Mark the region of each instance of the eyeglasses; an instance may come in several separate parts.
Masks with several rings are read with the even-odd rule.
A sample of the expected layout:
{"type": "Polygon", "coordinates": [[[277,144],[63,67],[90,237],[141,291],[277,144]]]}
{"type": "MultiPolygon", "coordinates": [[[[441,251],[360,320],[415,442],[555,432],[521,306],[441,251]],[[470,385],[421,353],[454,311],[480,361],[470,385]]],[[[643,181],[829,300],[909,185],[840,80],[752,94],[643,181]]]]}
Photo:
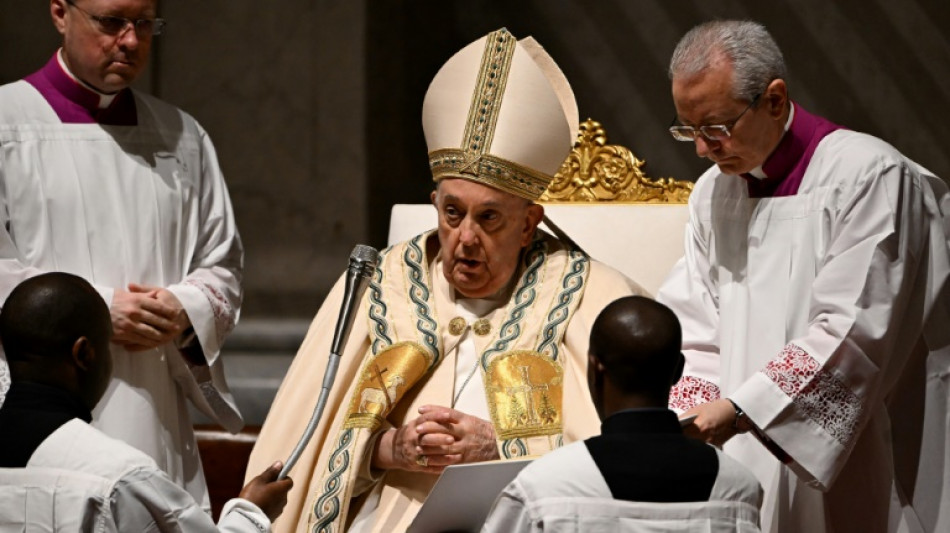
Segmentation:
{"type": "Polygon", "coordinates": [[[166,24],[165,20],[160,18],[148,19],[132,19],[121,17],[96,15],[89,12],[75,4],[74,0],[66,0],[66,3],[80,11],[90,19],[95,22],[101,32],[107,35],[114,36],[122,36],[129,27],[133,27],[137,36],[152,36],[161,34],[166,24]]]}
{"type": "Polygon", "coordinates": [[[675,117],[669,130],[675,140],[679,141],[690,142],[694,141],[698,134],[702,134],[705,139],[712,141],[721,141],[731,137],[731,131],[746,112],[756,104],[762,93],[755,96],[747,107],[734,119],[722,124],[712,125],[708,125],[696,127],[680,125],[676,125],[677,120],[675,117]]]}

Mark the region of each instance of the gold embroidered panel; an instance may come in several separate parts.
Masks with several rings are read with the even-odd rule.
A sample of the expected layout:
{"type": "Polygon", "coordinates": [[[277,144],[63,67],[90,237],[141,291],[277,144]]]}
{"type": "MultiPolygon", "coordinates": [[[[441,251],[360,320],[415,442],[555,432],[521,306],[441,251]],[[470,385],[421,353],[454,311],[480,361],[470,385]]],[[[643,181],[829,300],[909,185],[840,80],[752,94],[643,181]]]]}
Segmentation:
{"type": "Polygon", "coordinates": [[[645,161],[637,158],[627,147],[607,144],[607,133],[599,122],[589,119],[581,123],[577,140],[569,155],[555,175],[554,180],[538,201],[547,203],[574,202],[667,203],[686,203],[693,187],[692,182],[670,178],[651,179],[646,176],[642,169],[645,161]]]}
{"type": "Polygon", "coordinates": [[[561,432],[562,421],[563,371],[560,365],[551,358],[534,351],[513,351],[501,355],[492,360],[485,376],[485,386],[492,419],[498,439],[524,438],[532,436],[553,435],[561,432]]]}
{"type": "Polygon", "coordinates": [[[369,428],[374,431],[382,424],[385,418],[404,395],[425,373],[432,361],[430,352],[415,342],[401,342],[388,347],[380,352],[365,365],[359,377],[360,383],[353,393],[344,427],[349,428],[369,428]]]}

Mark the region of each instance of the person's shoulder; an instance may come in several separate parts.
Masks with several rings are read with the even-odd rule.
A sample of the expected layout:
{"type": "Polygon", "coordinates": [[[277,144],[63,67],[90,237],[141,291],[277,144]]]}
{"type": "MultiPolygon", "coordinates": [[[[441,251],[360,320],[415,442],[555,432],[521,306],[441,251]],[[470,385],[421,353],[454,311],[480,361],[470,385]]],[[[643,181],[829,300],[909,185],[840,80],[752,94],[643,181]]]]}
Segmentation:
{"type": "Polygon", "coordinates": [[[523,469],[515,479],[525,495],[531,499],[564,496],[589,497],[599,497],[604,495],[604,490],[609,494],[606,484],[590,454],[584,441],[576,441],[548,453],[534,460],[523,469]]]}
{"type": "Polygon", "coordinates": [[[931,189],[936,194],[945,188],[943,182],[931,172],[902,153],[896,148],[882,139],[864,133],[847,130],[838,130],[825,137],[817,147],[811,163],[816,165],[814,176],[817,180],[818,186],[858,194],[867,187],[883,183],[890,183],[896,178],[902,180],[910,180],[920,185],[913,190],[920,191],[931,189]]]}
{"type": "Polygon", "coordinates": [[[205,131],[198,121],[188,112],[155,96],[134,89],[130,89],[135,99],[140,119],[153,122],[157,127],[170,129],[178,131],[183,130],[193,130],[198,134],[204,135],[205,131]]]}
{"type": "Polygon", "coordinates": [[[859,172],[863,170],[870,171],[879,170],[896,165],[906,165],[911,161],[893,146],[882,139],[865,133],[842,129],[828,134],[816,147],[814,158],[827,164],[836,165],[846,164],[848,168],[852,168],[859,172]]]}
{"type": "Polygon", "coordinates": [[[28,115],[31,108],[31,104],[37,102],[42,98],[37,90],[29,83],[25,80],[18,80],[16,81],[0,85],[0,124],[8,124],[16,121],[28,115]]]}
{"type": "Polygon", "coordinates": [[[7,96],[17,93],[22,92],[24,88],[31,86],[23,79],[3,84],[0,84],[0,95],[7,96]]]}
{"type": "Polygon", "coordinates": [[[75,419],[62,426],[40,445],[30,462],[30,466],[46,466],[70,469],[113,479],[119,478],[127,471],[138,468],[158,468],[153,459],[139,450],[124,442],[108,436],[99,430],[80,420],[75,419]]]}
{"type": "Polygon", "coordinates": [[[718,474],[710,496],[710,500],[723,500],[742,501],[759,506],[763,496],[763,491],[758,480],[752,472],[738,461],[719,449],[715,449],[719,462],[718,474]]]}

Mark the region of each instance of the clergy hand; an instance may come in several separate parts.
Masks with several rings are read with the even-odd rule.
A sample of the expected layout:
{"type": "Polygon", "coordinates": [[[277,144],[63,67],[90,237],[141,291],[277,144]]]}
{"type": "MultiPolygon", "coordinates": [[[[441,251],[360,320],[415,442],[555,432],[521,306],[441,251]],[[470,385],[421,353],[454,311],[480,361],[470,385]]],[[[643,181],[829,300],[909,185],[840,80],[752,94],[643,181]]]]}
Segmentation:
{"type": "Polygon", "coordinates": [[[448,464],[477,462],[498,459],[499,457],[494,429],[491,422],[467,414],[450,408],[432,405],[426,405],[419,408],[420,416],[417,420],[417,431],[419,435],[418,452],[426,456],[430,462],[434,461],[438,464],[451,459],[448,464]]]}
{"type": "MultiPolygon", "coordinates": [[[[397,469],[438,474],[448,465],[458,463],[461,459],[460,455],[455,457],[441,456],[438,460],[424,456],[418,444],[421,436],[417,431],[421,419],[417,418],[402,427],[388,430],[380,438],[373,453],[372,464],[373,468],[385,470],[397,469]]],[[[454,439],[445,438],[445,443],[454,442],[454,439]]]]}
{"type": "Polygon", "coordinates": [[[490,422],[452,409],[438,406],[426,405],[419,408],[420,416],[400,428],[389,430],[381,436],[373,455],[373,467],[381,469],[398,469],[438,474],[448,465],[469,462],[485,461],[499,458],[493,426],[490,422]]]}
{"type": "Polygon", "coordinates": [[[281,480],[276,480],[283,465],[278,461],[248,483],[241,491],[239,497],[248,500],[256,505],[273,521],[281,514],[287,502],[287,494],[294,484],[289,476],[281,480]]]}
{"type": "Polygon", "coordinates": [[[187,328],[188,318],[180,303],[174,295],[165,289],[129,284],[129,290],[115,289],[110,309],[114,332],[113,341],[131,351],[139,351],[157,347],[168,342],[183,331],[183,323],[187,328]]]}
{"type": "Polygon", "coordinates": [[[708,403],[697,405],[680,416],[697,415],[692,423],[683,428],[685,434],[690,437],[698,439],[717,446],[721,446],[737,433],[734,426],[736,417],[735,409],[730,401],[726,399],[720,399],[708,403]]]}

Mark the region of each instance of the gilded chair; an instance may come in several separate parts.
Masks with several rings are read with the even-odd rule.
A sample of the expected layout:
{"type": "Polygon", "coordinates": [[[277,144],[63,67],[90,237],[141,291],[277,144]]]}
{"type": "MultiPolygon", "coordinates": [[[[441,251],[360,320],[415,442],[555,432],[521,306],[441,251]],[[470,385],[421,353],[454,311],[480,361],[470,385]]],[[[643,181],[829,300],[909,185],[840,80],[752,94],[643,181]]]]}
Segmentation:
{"type": "MultiPolygon", "coordinates": [[[[626,147],[608,144],[606,131],[599,122],[588,119],[581,123],[575,144],[540,201],[545,207],[546,219],[543,228],[574,242],[594,258],[618,269],[654,294],[674,264],[683,254],[683,235],[688,215],[687,201],[693,186],[691,182],[669,178],[651,179],[642,171],[645,161],[638,158],[626,147]]],[[[402,204],[392,207],[389,244],[401,241],[437,225],[436,211],[428,204],[402,204]]]]}

